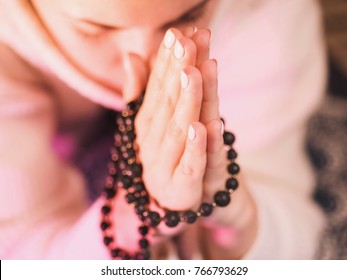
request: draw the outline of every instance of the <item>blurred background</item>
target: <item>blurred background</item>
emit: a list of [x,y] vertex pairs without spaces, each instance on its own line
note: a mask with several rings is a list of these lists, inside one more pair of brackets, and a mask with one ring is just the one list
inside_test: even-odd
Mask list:
[[327,92],[327,97],[318,112],[310,121],[307,139],[307,150],[317,175],[317,184],[314,198],[320,205],[326,214],[328,219],[328,224],[321,243],[317,258],[320,259],[347,259],[347,0],[320,0],[323,8],[325,27],[329,57],[329,80]]
[[327,41],[330,55],[330,78],[329,87],[331,94],[347,98],[347,0],[320,0],[323,7],[325,24]]

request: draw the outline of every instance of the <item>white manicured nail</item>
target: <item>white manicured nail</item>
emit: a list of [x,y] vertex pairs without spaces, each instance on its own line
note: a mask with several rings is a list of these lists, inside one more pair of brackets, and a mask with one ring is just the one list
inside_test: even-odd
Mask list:
[[196,132],[192,125],[190,125],[188,131],[188,137],[190,140],[194,140],[196,136]]
[[195,34],[198,30],[196,26],[194,26],[194,30],[193,33]]
[[224,128],[225,130],[224,126],[224,122],[222,120],[221,123],[221,132],[220,130],[222,137],[224,133]]
[[164,40],[164,43],[165,47],[169,49],[170,48],[174,45],[175,41],[175,36],[171,30],[168,30],[166,33]]
[[184,90],[185,89],[188,87],[189,83],[189,78],[187,74],[183,71],[181,71],[181,86]]
[[174,54],[177,59],[181,59],[184,55],[185,52],[183,47],[179,41],[177,41],[175,45]]

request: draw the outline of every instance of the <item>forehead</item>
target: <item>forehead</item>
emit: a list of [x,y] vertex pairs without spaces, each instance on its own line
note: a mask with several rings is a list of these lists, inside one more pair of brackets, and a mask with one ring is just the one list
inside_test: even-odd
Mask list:
[[202,0],[62,0],[53,0],[58,1],[64,11],[74,17],[91,19],[118,26],[128,26],[153,24],[155,22],[160,23],[172,20],[180,16],[190,8],[200,3]]

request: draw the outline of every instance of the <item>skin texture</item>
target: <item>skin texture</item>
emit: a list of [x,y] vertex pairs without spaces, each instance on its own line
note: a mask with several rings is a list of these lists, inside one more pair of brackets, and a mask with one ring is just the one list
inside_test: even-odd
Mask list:
[[[208,23],[217,1],[187,0],[173,1],[151,0],[50,0],[32,0],[33,4],[44,24],[62,50],[78,68],[91,78],[110,87],[126,101],[134,100],[146,88],[144,102],[135,121],[139,157],[143,165],[143,178],[150,194],[161,207],[175,210],[196,209],[206,197],[210,201],[215,191],[223,189],[227,175],[226,171],[227,161],[221,132],[222,128],[219,112],[217,62],[209,57],[210,31],[204,28]],[[205,220],[202,224],[206,231],[208,254],[210,258],[239,258],[249,249],[256,235],[256,212],[253,200],[241,182],[241,187],[233,196],[233,203],[225,208],[216,210],[213,216]],[[135,250],[138,238],[136,229],[139,223],[131,208],[122,201],[115,201],[115,224],[127,224],[127,230],[115,225],[115,234],[120,245],[131,250]],[[218,246],[213,237],[213,230],[221,226],[233,227],[237,233],[235,242],[227,248]],[[170,236],[186,228],[182,225],[174,229],[159,227],[160,236]],[[195,7],[201,7],[188,16],[181,16]],[[159,242],[161,238],[157,237],[152,241]]]

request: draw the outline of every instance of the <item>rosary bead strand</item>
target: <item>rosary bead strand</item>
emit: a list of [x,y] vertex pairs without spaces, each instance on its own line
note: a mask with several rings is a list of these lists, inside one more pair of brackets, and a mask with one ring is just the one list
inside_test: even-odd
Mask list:
[[[223,134],[224,145],[228,147],[227,154],[227,158],[230,162],[227,167],[227,170],[230,175],[225,184],[225,190],[218,191],[214,196],[212,203],[202,202],[197,211],[190,210],[182,211],[173,211],[168,209],[164,209],[165,214],[162,218],[159,213],[155,211],[151,211],[149,207],[151,199],[149,196],[142,178],[143,169],[136,156],[136,135],[134,122],[136,114],[142,103],[143,95],[139,100],[129,103],[126,109],[119,114],[116,119],[117,129],[114,136],[114,146],[111,151],[111,161],[109,167],[109,175],[106,179],[104,190],[104,194],[106,201],[101,209],[102,217],[100,227],[103,232],[104,236],[103,242],[108,248],[113,259],[121,259],[126,260],[130,259],[143,260],[150,259],[150,244],[146,236],[150,233],[151,228],[155,228],[163,221],[167,227],[175,227],[181,222],[188,224],[192,224],[197,221],[199,217],[207,217],[211,215],[215,207],[225,207],[231,203],[231,195],[238,187],[238,182],[235,176],[239,173],[240,169],[239,165],[234,162],[237,157],[236,151],[232,148],[235,138],[233,133],[226,131]],[[112,233],[115,225],[111,223],[112,207],[112,202],[118,194],[118,188],[122,188],[125,192],[125,199],[128,204],[132,205],[141,223],[138,229],[140,236],[138,243],[140,251],[133,254],[115,246],[115,239]]]

